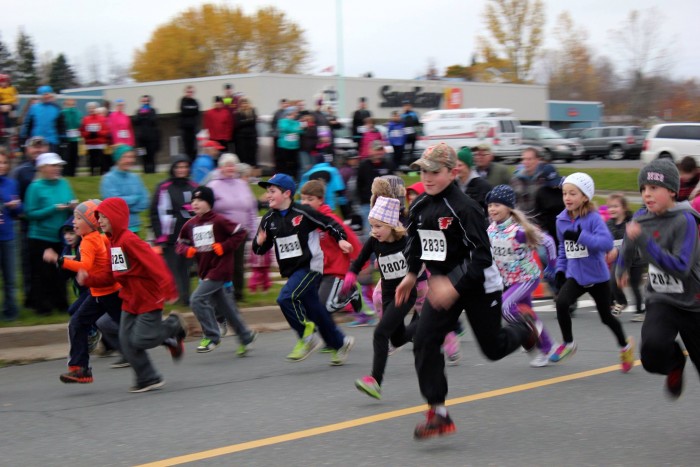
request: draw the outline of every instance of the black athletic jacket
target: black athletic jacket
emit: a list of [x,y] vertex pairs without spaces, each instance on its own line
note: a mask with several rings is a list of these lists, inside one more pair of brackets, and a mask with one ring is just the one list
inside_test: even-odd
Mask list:
[[255,254],[262,255],[268,251],[274,246],[281,276],[288,277],[296,270],[308,268],[317,272],[323,273],[323,253],[320,247],[319,229],[326,231],[338,241],[347,239],[343,228],[337,222],[313,209],[304,205],[293,203],[283,216],[282,211],[274,209],[269,211],[263,216],[260,226],[267,234],[266,241],[261,245],[257,245],[257,235],[253,238],[252,249]]
[[[450,184],[445,190],[434,196],[424,193],[415,200],[409,209],[408,236],[406,255],[410,272],[417,275],[423,262],[431,274],[446,275],[460,293],[467,291],[483,291],[490,293],[503,289],[501,277],[492,257],[486,222],[481,207],[454,184]],[[432,251],[446,258],[441,261],[420,259],[425,251]]]

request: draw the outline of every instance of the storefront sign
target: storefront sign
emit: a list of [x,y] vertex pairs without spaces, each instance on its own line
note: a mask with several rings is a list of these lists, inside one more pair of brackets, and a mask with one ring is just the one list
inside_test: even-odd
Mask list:
[[403,92],[395,91],[390,91],[391,86],[387,85],[380,88],[379,94],[383,99],[379,107],[388,108],[397,108],[401,107],[406,99],[414,108],[433,109],[439,109],[441,101],[443,97],[442,93],[425,92],[421,93],[421,87],[414,87],[412,91]]

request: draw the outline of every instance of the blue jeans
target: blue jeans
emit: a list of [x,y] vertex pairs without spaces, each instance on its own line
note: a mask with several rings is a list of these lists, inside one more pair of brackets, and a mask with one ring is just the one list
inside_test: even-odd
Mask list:
[[89,294],[84,300],[77,311],[72,315],[69,324],[70,351],[69,366],[78,366],[85,368],[89,366],[88,338],[88,333],[102,315],[106,313],[110,315],[116,322],[120,321],[122,300],[119,297],[119,291],[105,296],[95,297]]
[[344,336],[338,328],[319,298],[318,293],[321,278],[321,274],[307,269],[300,269],[293,272],[280,292],[277,301],[285,317],[292,328],[302,338],[305,328],[304,324],[307,320],[313,322],[327,345],[337,350],[343,346]]
[[2,272],[3,280],[4,297],[3,308],[3,318],[7,320],[13,320],[17,318],[19,312],[16,299],[16,295],[15,242],[12,238],[11,240],[0,241],[0,268]]

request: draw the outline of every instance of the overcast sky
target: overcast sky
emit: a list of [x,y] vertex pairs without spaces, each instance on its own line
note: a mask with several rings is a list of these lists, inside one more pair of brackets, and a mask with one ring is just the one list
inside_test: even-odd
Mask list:
[[[485,0],[342,0],[342,15],[344,35],[344,71],[346,76],[357,76],[370,71],[375,77],[410,78],[425,74],[429,60],[433,60],[440,72],[451,64],[468,64],[475,47],[477,34],[485,34],[483,15]],[[71,63],[77,66],[82,77],[87,79],[87,55],[96,51],[105,54],[110,50],[120,64],[129,65],[135,49],[147,42],[154,29],[190,7],[206,3],[192,0],[21,0],[6,6],[0,26],[1,39],[13,49],[20,26],[32,37],[39,55],[46,52],[65,53]],[[700,8],[698,0],[546,0],[546,46],[555,47],[552,34],[558,14],[565,9],[569,11],[577,25],[585,26],[589,33],[589,44],[599,53],[603,53],[614,60],[619,54],[608,32],[623,25],[631,9],[643,10],[656,6],[662,17],[660,36],[671,46],[673,66],[669,72],[674,77],[700,77],[700,28],[697,24]],[[336,0],[247,0],[223,2],[229,5],[242,5],[247,14],[270,4],[283,11],[305,30],[312,57],[308,72],[314,75],[330,65],[337,66]]]

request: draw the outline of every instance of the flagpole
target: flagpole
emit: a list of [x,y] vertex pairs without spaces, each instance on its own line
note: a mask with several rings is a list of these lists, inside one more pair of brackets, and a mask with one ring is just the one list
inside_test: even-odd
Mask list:
[[337,46],[337,62],[336,66],[337,70],[337,74],[338,102],[336,114],[338,118],[345,116],[345,87],[344,78],[343,55],[343,31],[342,8],[342,0],[336,0]]

